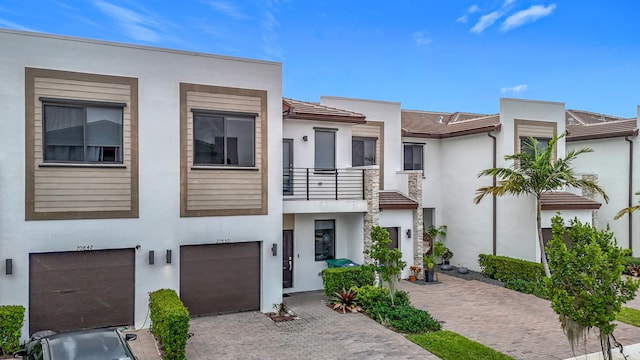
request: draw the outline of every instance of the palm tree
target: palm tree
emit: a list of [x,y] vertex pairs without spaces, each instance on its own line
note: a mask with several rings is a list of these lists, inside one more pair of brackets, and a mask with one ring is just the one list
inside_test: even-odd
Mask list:
[[[636,205],[620,210],[614,217],[615,221],[616,220],[620,218],[626,214],[632,214],[632,213],[637,211],[640,210],[640,205]],[[636,192],[635,195],[640,195],[640,192]]]
[[546,276],[550,278],[550,271],[545,254],[541,221],[541,197],[543,193],[560,190],[569,187],[580,189],[586,189],[601,194],[607,203],[608,197],[602,188],[592,181],[583,179],[577,178],[571,165],[572,161],[581,154],[594,151],[589,148],[585,148],[570,151],[564,158],[554,160],[554,149],[557,141],[566,135],[562,134],[549,140],[545,147],[534,138],[530,137],[523,144],[523,148],[520,153],[505,156],[505,161],[513,160],[513,165],[509,168],[492,168],[481,171],[478,176],[492,176],[500,179],[497,185],[478,188],[473,202],[477,204],[487,195],[501,196],[508,194],[519,196],[533,196],[536,200],[536,215],[539,245],[543,254],[542,260]]

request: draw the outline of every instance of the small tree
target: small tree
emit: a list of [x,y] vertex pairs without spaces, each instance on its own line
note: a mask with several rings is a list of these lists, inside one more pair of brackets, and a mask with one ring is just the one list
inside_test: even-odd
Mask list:
[[402,253],[397,249],[390,249],[388,246],[391,242],[388,231],[380,226],[373,226],[371,232],[372,244],[370,252],[371,257],[376,261],[371,265],[380,276],[383,284],[389,291],[392,303],[393,303],[397,289],[398,278],[402,270],[406,266],[406,262],[402,261]]
[[[575,219],[571,220],[569,228],[565,228],[563,219],[557,215],[552,219],[553,238],[547,246],[550,267],[554,272],[545,280],[551,296],[551,306],[557,314],[573,351],[580,340],[586,341],[586,333],[593,327],[598,328],[602,352],[605,359],[611,359],[611,346],[610,339],[615,328],[613,322],[623,303],[634,298],[640,283],[629,278],[624,281],[621,276],[624,268],[623,259],[627,251],[617,246],[613,234],[609,229],[603,230],[596,229]],[[565,233],[569,236],[570,248],[565,244]]]

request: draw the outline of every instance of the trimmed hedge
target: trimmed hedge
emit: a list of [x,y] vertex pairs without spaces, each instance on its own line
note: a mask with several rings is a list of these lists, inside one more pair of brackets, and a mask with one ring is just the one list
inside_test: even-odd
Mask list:
[[374,270],[368,266],[353,266],[351,267],[329,268],[323,270],[321,274],[324,286],[325,295],[329,296],[333,296],[335,292],[341,291],[343,289],[349,289],[353,287],[360,287],[366,285],[373,285],[375,278]]
[[[371,285],[366,285],[359,288],[358,289],[355,300],[358,305],[366,312],[373,311],[376,307],[383,306],[392,307],[391,298],[388,289]],[[397,291],[395,294],[394,302],[395,306],[410,305],[410,300],[408,294],[404,291]]]
[[20,345],[19,340],[24,319],[25,307],[18,305],[6,305],[4,306],[0,306],[0,355],[7,354],[12,354],[20,349]]
[[544,268],[542,264],[534,262],[511,258],[509,257],[484,254],[479,254],[479,264],[484,275],[504,282],[512,280],[524,280],[534,282],[539,282],[544,276]]
[[381,305],[377,305],[373,310],[367,313],[375,320],[382,324],[391,326],[397,331],[403,333],[418,333],[430,331],[437,331],[441,329],[441,325],[437,320],[433,319],[427,311],[416,308],[410,305],[391,306]]
[[149,294],[149,299],[150,317],[152,322],[151,331],[158,339],[164,350],[164,359],[171,360],[185,360],[186,346],[188,335],[190,316],[189,312],[180,299],[175,291],[170,289],[160,289]]

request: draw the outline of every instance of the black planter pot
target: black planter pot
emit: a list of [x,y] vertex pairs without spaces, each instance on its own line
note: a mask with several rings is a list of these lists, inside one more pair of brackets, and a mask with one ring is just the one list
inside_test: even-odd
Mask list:
[[428,282],[433,282],[435,281],[434,278],[435,271],[433,270],[425,270],[425,281]]

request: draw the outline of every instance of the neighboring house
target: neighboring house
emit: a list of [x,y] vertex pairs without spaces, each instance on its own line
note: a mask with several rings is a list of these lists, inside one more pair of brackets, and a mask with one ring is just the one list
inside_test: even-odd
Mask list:
[[594,219],[598,227],[603,228],[609,225],[615,235],[618,245],[631,249],[637,254],[640,247],[640,228],[637,214],[626,215],[617,220],[612,219],[618,211],[624,208],[638,204],[638,196],[634,194],[640,190],[640,143],[638,139],[638,118],[640,118],[640,107],[638,107],[637,118],[624,118],[575,110],[566,110],[566,121],[568,134],[567,139],[567,151],[587,147],[593,149],[593,152],[582,155],[576,162],[576,167],[579,172],[596,180],[604,189],[609,197],[609,204],[602,204]]
[[176,289],[194,316],[246,310],[268,311],[282,299],[280,258],[282,222],[281,159],[282,119],[281,64],[275,63],[0,29],[0,106],[3,110],[0,116],[0,255],[1,263],[0,304],[20,304],[28,308],[22,336],[44,329],[62,330],[115,325],[148,326],[148,293],[161,288]]

